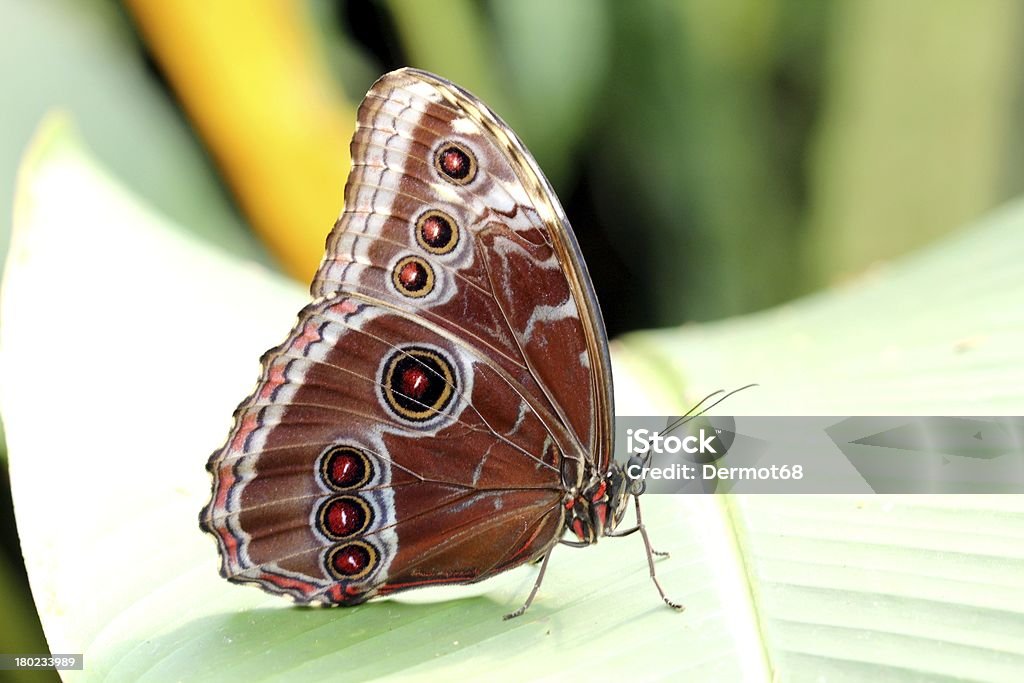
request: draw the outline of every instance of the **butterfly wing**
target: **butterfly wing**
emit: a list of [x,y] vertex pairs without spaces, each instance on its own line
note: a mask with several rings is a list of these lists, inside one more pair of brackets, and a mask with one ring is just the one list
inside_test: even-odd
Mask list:
[[[405,69],[386,75],[371,88],[361,106],[352,147],[353,168],[347,185],[345,211],[327,241],[327,254],[311,288],[315,297],[338,290],[360,290],[422,315],[483,347],[518,376],[524,368],[523,385],[541,394],[586,452],[607,458],[611,451],[613,405],[606,335],[590,279],[571,228],[549,183],[516,134],[478,99],[455,85],[423,71]],[[418,251],[428,263],[433,283],[411,297],[395,285],[400,262],[411,273],[417,266],[401,260]],[[454,173],[446,172],[443,163],[455,162]]]
[[306,602],[351,603],[417,585],[476,581],[544,554],[563,532],[565,488],[581,477],[585,460],[605,468],[611,439],[611,384],[604,331],[579,250],[549,185],[515,135],[479,101],[450,83],[423,72],[401,69],[376,82],[359,110],[345,210],[328,239],[327,254],[312,286],[314,298],[285,342],[265,355],[258,389],[238,407],[227,443],[210,458],[214,494],[201,515],[201,527],[217,536],[222,556],[222,575]]

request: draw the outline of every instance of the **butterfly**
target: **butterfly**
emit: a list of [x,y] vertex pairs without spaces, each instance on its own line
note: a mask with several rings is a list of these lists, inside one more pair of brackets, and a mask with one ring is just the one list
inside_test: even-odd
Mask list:
[[[524,563],[543,561],[526,603],[505,618],[521,615],[534,599],[555,545],[586,546],[603,537],[642,533],[652,578],[663,600],[674,608],[655,578],[653,552],[639,512],[643,482],[613,460],[613,404],[611,366],[605,329],[591,281],[570,225],[548,181],[515,133],[477,97],[436,75],[408,68],[386,74],[372,86],[359,108],[343,212],[327,239],[326,253],[310,289],[313,296],[285,341],[262,356],[262,373],[255,391],[237,407],[228,440],[208,460],[213,479],[211,498],[200,514],[200,527],[218,540],[222,576],[309,604],[350,605],[415,587],[478,582]],[[635,502],[637,525],[619,530],[631,497]]]

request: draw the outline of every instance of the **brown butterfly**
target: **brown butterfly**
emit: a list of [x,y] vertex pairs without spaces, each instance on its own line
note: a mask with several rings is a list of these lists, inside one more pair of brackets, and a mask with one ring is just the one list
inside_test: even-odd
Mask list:
[[[206,465],[213,476],[212,497],[200,514],[200,527],[218,538],[223,577],[308,603],[350,605],[418,586],[479,582],[512,567],[544,558],[537,581],[524,605],[507,617],[522,615],[534,598],[555,544],[586,546],[602,537],[642,533],[652,577],[663,599],[674,608],[654,578],[653,552],[640,516],[639,497],[644,487],[613,460],[613,396],[607,338],[594,291],[572,230],[548,181],[514,132],[477,98],[450,82],[423,71],[402,68],[375,82],[359,108],[344,211],[327,240],[327,252],[311,287],[314,300],[302,310],[288,339],[262,356],[262,375],[254,392],[237,407],[230,436]],[[617,531],[631,495],[636,502],[637,526]]]

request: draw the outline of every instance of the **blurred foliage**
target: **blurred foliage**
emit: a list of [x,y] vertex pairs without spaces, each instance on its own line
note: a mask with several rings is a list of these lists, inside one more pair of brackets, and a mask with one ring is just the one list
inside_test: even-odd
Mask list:
[[70,109],[102,160],[169,216],[247,257],[259,253],[240,226],[200,148],[209,150],[242,209],[290,273],[306,273],[319,258],[324,234],[340,208],[341,180],[354,107],[369,84],[385,70],[409,64],[437,72],[482,96],[519,132],[553,181],[574,221],[613,331],[715,318],[765,308],[920,246],[1019,192],[1024,184],[1021,156],[1019,34],[1024,8],[1012,0],[807,3],[801,0],[648,1],[631,3],[474,0],[272,3],[164,3],[54,0],[31,3],[0,0],[5,25],[19,26],[2,48],[12,106],[0,146],[4,210],[8,215],[14,163],[40,113],[54,105]]
[[[0,19],[5,27],[0,66],[5,86],[4,126],[0,138],[0,263],[6,254],[17,159],[44,112],[55,107],[69,110],[90,148],[132,191],[185,228],[245,259],[269,260],[246,224],[252,225],[285,270],[305,274],[319,260],[324,237],[339,209],[351,115],[363,91],[384,71],[407,64],[436,71],[479,95],[516,129],[550,176],[577,230],[611,333],[754,311],[849,277],[884,260],[922,246],[1024,189],[1020,39],[1024,6],[1013,0],[843,0],[829,3],[800,0],[647,0],[627,3],[610,0],[481,0],[255,3],[129,2],[130,11],[113,0],[0,0]],[[10,531],[2,541],[13,581],[21,581],[17,540]],[[38,633],[13,606],[7,632]]]
[[[326,228],[332,224],[342,202],[344,182],[349,167],[348,144],[354,131],[354,111],[339,97],[315,45],[315,34],[300,3],[274,2],[254,6],[247,0],[224,0],[220,2],[155,2],[132,0],[127,3],[152,50],[231,185],[246,215],[288,272],[301,281],[311,280],[322,255]],[[239,68],[242,54],[245,68]]]
[[824,76],[829,87],[822,109],[807,182],[811,196],[805,258],[817,283],[856,273],[875,260],[896,256],[934,239],[1021,190],[1021,38],[1024,33],[1024,4],[1011,1],[927,3],[926,12],[920,2],[869,1],[839,4],[830,35],[830,51]]
[[182,115],[149,70],[129,24],[113,4],[99,0],[46,0],[28,3],[17,0],[0,0],[0,20],[6,28],[0,47],[0,68],[5,88],[4,124],[0,139],[0,257],[7,251],[15,174],[19,158],[43,115],[53,108],[68,110],[97,154],[136,191],[163,212],[213,242],[245,257],[258,257],[263,251],[244,228],[236,211],[225,198],[216,175]]

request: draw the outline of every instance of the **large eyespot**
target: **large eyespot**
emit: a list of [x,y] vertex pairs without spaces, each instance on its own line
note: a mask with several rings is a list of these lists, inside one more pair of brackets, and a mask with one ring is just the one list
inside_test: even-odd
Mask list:
[[429,210],[422,214],[416,222],[416,238],[419,245],[432,254],[443,255],[451,252],[457,245],[459,238],[459,231],[456,222],[446,213],[436,210]]
[[335,545],[327,553],[324,559],[325,566],[329,574],[340,580],[356,580],[364,578],[377,566],[379,559],[379,553],[373,545],[364,541],[352,541],[347,543]]
[[392,278],[393,283],[400,293],[406,296],[416,298],[425,296],[433,290],[435,279],[433,270],[425,260],[417,256],[406,256],[398,261],[393,270]]
[[380,383],[388,407],[399,417],[413,422],[424,422],[440,414],[449,404],[455,394],[456,379],[452,364],[437,351],[421,347],[408,347],[394,352],[383,365]]
[[467,147],[455,142],[445,142],[440,147],[435,155],[434,162],[436,170],[448,181],[461,185],[466,185],[474,179],[477,171],[477,163],[475,157]]
[[343,495],[329,498],[320,505],[316,517],[318,529],[331,540],[342,540],[359,534],[369,527],[373,520],[374,514],[369,504],[360,497],[351,495]]
[[319,468],[321,479],[328,487],[340,491],[357,489],[366,485],[372,479],[374,472],[373,464],[366,453],[359,449],[349,446],[332,446],[325,451],[321,457]]

